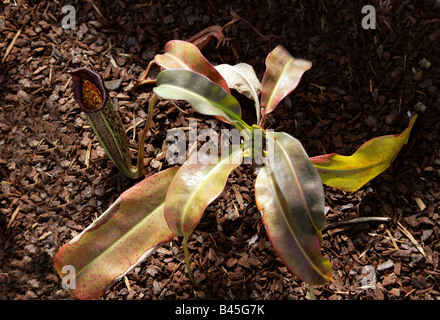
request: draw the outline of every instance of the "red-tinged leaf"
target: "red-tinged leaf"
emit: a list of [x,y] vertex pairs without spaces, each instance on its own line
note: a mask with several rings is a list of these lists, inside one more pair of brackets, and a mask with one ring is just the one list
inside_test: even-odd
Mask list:
[[200,152],[196,158],[190,158],[182,165],[171,183],[165,202],[164,214],[170,228],[177,236],[189,236],[193,231],[199,222],[207,206],[220,195],[224,188],[228,177],[231,171],[240,165],[242,160],[242,149],[237,147],[232,151],[230,155],[219,158],[215,155],[210,156]]
[[315,234],[316,230],[321,230],[325,227],[326,219],[324,213],[324,195],[323,186],[319,174],[311,162],[300,142],[296,139],[288,134],[283,132],[276,132],[266,137],[274,139],[273,143],[268,144],[269,166],[273,171],[272,175],[280,189],[284,194],[289,207],[288,210],[292,215],[293,221],[300,231],[310,234]]
[[263,167],[257,177],[255,185],[255,195],[257,207],[262,215],[262,221],[266,228],[268,236],[275,250],[289,269],[302,279],[312,285],[320,285],[326,283],[331,277],[331,263],[320,254],[321,232],[325,225],[324,204],[324,193],[322,184],[318,174],[299,141],[285,133],[273,133],[274,143],[268,143],[269,164]]
[[222,27],[218,25],[214,25],[207,28],[201,31],[186,41],[195,45],[200,50],[202,50],[209,42],[213,37],[217,38],[218,42],[216,47],[218,47],[221,43],[225,41],[223,33],[223,27]]
[[231,93],[225,80],[215,68],[202,54],[198,48],[193,44],[185,41],[177,40],[172,40],[167,43],[165,47],[165,54],[160,54],[155,56],[155,62],[159,65],[166,69],[183,69],[190,70],[205,76],[225,89],[229,93]]
[[255,194],[257,206],[262,215],[262,221],[265,226],[270,241],[279,256],[289,270],[311,285],[322,285],[331,279],[332,270],[331,263],[321,255],[320,249],[321,243],[321,232],[317,231],[313,234],[305,233],[299,230],[297,225],[294,220],[295,215],[305,215],[301,208],[290,208],[291,197],[288,190],[282,189],[278,183],[277,179],[268,167],[263,167],[257,177],[255,185]]
[[356,191],[369,181],[387,169],[390,165],[401,149],[408,141],[410,133],[417,118],[417,114],[410,119],[409,127],[400,134],[382,136],[370,140],[365,143],[351,156],[344,156],[334,153],[313,157],[310,159],[318,171],[324,184],[339,189],[347,191]]
[[165,198],[169,184],[176,173],[178,168],[170,168],[147,178],[126,191],[103,214],[81,233],[60,249],[54,259],[54,266],[62,279],[65,275],[63,271],[63,266],[73,266],[75,270],[75,287],[71,292],[72,296],[78,299],[95,299],[103,295],[108,288],[151,254],[158,246],[174,237],[166,222],[163,210]]
[[273,111],[282,99],[297,87],[304,72],[311,68],[312,64],[311,62],[306,60],[293,58],[286,49],[279,45],[270,53],[266,59],[266,71],[263,77],[262,84],[261,106],[263,107],[262,113],[267,114]]

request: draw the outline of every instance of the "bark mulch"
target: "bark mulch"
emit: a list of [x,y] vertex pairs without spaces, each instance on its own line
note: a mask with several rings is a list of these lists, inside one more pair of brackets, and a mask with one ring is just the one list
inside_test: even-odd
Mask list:
[[[225,25],[237,14],[243,19],[228,26],[225,42],[218,46],[215,38],[202,51],[214,64],[246,62],[253,65],[260,79],[265,71],[264,57],[280,43],[294,56],[311,60],[314,66],[303,77],[299,87],[267,118],[269,128],[290,133],[301,141],[310,156],[334,152],[349,156],[366,141],[377,136],[401,133],[408,125],[408,114],[420,114],[409,141],[388,170],[354,193],[346,193],[325,186],[328,226],[323,233],[323,253],[333,264],[333,280],[315,291],[318,300],[440,300],[440,211],[440,143],[438,134],[440,127],[440,6],[433,1],[370,1],[376,10],[376,30],[362,29],[362,5],[355,1],[217,1],[39,1],[5,0],[0,7],[0,179],[0,299],[72,299],[53,268],[52,259],[60,247],[79,233],[103,212],[120,194],[134,183],[120,175],[102,149],[73,97],[71,80],[67,72],[78,67],[87,67],[103,75],[119,108],[134,151],[145,120],[151,87],[131,89],[155,54],[162,52],[166,42],[173,39],[188,39],[200,31],[214,25]],[[106,292],[102,299],[163,299],[309,299],[308,286],[289,272],[276,255],[268,240],[254,201],[254,172],[251,166],[242,166],[232,172],[223,194],[209,206],[189,242],[192,269],[200,287],[194,292],[185,270],[180,238],[165,245]],[[146,152],[147,176],[169,167],[164,156],[166,131],[174,127],[187,126],[190,119],[199,121],[199,129],[224,127],[218,120],[200,115],[184,104],[162,101],[156,106],[152,134],[147,139]],[[67,3],[76,8],[76,29],[62,29],[63,7]],[[351,217],[391,217],[391,222],[371,222],[334,225]],[[243,105],[245,117],[253,117],[252,101]]]

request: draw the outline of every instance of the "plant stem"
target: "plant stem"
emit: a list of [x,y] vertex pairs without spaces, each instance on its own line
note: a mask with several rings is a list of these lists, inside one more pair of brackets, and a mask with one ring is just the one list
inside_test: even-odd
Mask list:
[[188,275],[194,287],[195,285],[196,287],[196,283],[193,277],[191,270],[189,257],[188,246],[188,242],[189,238],[188,236],[184,236],[183,243],[184,254]]
[[245,140],[249,140],[250,138],[248,134],[251,134],[252,130],[252,127],[247,124],[242,120],[240,119],[241,120],[233,123],[237,129],[241,132]]
[[315,286],[309,285],[310,299],[311,300],[316,300],[315,292],[314,287]]
[[265,112],[264,114],[261,120],[260,119],[259,127],[263,128],[266,120],[267,115]]
[[157,99],[157,95],[154,94],[149,103],[148,114],[148,115],[145,127],[139,139],[138,148],[138,152],[137,167],[135,172],[134,175],[136,178],[141,178],[144,174],[144,158],[145,140],[148,132],[150,128],[153,116],[154,108]]
[[[154,111],[154,106],[157,100],[157,96],[158,95],[154,94],[149,103],[148,114],[147,120],[145,128],[145,131],[149,132],[148,131],[151,125],[152,120]],[[146,137],[146,134],[145,135]]]

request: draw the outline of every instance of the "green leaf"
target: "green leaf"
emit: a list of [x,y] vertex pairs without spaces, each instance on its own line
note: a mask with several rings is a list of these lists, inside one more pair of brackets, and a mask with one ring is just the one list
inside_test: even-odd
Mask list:
[[230,123],[237,124],[243,123],[241,116],[241,109],[237,100],[220,86],[210,80],[201,74],[186,70],[178,69],[163,70],[156,79],[157,85],[153,90],[156,94],[163,99],[178,100],[185,100],[191,104],[194,109],[203,114],[208,115],[220,116],[226,118]]
[[311,68],[312,64],[311,62],[306,60],[293,58],[286,49],[279,45],[270,53],[266,59],[266,71],[263,77],[262,84],[262,89],[261,106],[265,109],[261,110],[263,114],[267,114],[273,111],[282,99],[297,87],[304,72]]
[[189,236],[193,231],[199,222],[207,206],[220,195],[225,186],[230,172],[241,164],[242,156],[242,152],[241,148],[235,148],[229,156],[225,156],[220,158],[216,155],[207,155],[204,153],[199,153],[197,159],[191,157],[182,165],[171,183],[165,202],[164,214],[170,228],[177,236]]
[[312,285],[320,285],[326,283],[331,277],[331,263],[320,254],[321,232],[325,225],[324,204],[324,195],[323,188],[320,178],[299,141],[285,133],[273,133],[274,140],[273,149],[268,152],[271,159],[268,166],[263,167],[257,177],[255,185],[255,195],[258,210],[262,213],[262,221],[266,228],[268,236],[274,248],[282,260],[290,270],[305,281]]
[[164,68],[169,69],[183,69],[190,70],[205,76],[225,89],[229,94],[230,92],[228,86],[225,80],[215,68],[212,64],[211,65],[194,44],[185,41],[177,40],[172,40],[167,43],[165,47],[165,54],[160,54],[155,56],[155,62]]
[[173,238],[174,234],[169,228],[166,222],[163,210],[165,198],[168,187],[178,168],[170,168],[147,178],[121,194],[119,198],[103,214],[81,233],[60,249],[54,259],[54,266],[62,279],[65,275],[63,271],[63,266],[73,266],[75,270],[75,281],[76,287],[71,291],[72,296],[78,299],[95,299],[103,295],[108,288],[151,254],[161,244]]
[[351,156],[344,156],[334,153],[313,157],[310,159],[318,171],[324,184],[339,189],[347,191],[356,191],[369,181],[389,168],[392,162],[402,148],[408,141],[410,133],[418,116],[414,115],[410,120],[409,126],[401,134],[381,136],[370,140],[365,143]]

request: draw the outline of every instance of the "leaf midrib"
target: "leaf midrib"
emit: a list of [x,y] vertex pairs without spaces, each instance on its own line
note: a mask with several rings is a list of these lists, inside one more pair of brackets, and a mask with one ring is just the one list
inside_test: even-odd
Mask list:
[[311,214],[311,211],[306,200],[306,198],[304,194],[304,191],[299,180],[298,175],[294,166],[286,150],[283,146],[278,140],[279,139],[275,139],[275,141],[281,150],[282,154],[290,169],[289,172],[292,172],[297,188],[296,188],[299,192],[301,199],[301,200],[309,218],[313,225],[315,229],[315,230],[319,230],[316,225],[314,220]]
[[[179,90],[190,94],[191,95],[195,96],[195,98],[202,100],[209,104],[210,104],[219,109],[230,119],[227,119],[233,122],[237,121],[242,121],[241,116],[234,112],[232,112],[228,109],[224,109],[226,108],[221,104],[213,100],[209,100],[204,96],[194,91],[180,87],[180,86],[172,84],[161,84],[158,88],[163,87],[167,89]],[[219,115],[222,116],[224,115]]]
[[[158,210],[163,209],[164,203],[163,201],[159,206],[155,207],[152,211],[139,221],[134,227],[130,229],[121,236],[119,237],[109,246],[103,251],[102,251],[96,256],[88,263],[78,272],[76,274],[77,277],[79,277],[81,273],[88,269],[92,264],[102,256],[109,252],[113,248],[124,239],[125,239],[134,233],[137,228],[135,227],[141,225],[144,221],[150,217]],[[119,208],[122,203],[122,199],[121,198],[121,203],[119,204]]]
[[[183,211],[181,224],[183,233],[185,236],[184,224],[185,218],[190,210],[192,208],[188,209],[188,208],[191,203],[192,203],[194,198],[199,194],[198,190],[202,189],[202,188],[213,174],[220,170],[217,168],[221,168],[222,165],[228,165],[223,163],[223,161],[221,161],[211,169],[207,175],[204,175],[205,178],[198,188],[194,189],[185,205],[184,206],[182,211],[182,213]],[[211,196],[215,198],[216,195]],[[226,158],[230,160],[230,157]]]
[[[273,192],[277,200],[276,203],[278,207],[282,213],[282,215],[294,240],[298,245],[302,254],[308,262],[313,268],[321,277],[326,278],[326,277],[311,259],[301,244],[293,229],[288,218],[288,214],[290,211],[289,207],[288,209],[284,208],[284,206],[278,204],[282,203],[284,203],[279,201],[279,197],[277,192]],[[285,200],[285,198],[278,185],[275,178],[274,179],[273,175],[266,172],[266,174],[271,182],[272,190],[276,191],[277,188],[278,190],[281,195]],[[287,213],[284,211],[288,211]],[[293,221],[292,224],[294,224]]]
[[[276,82],[271,94],[270,93],[269,98],[265,109],[267,110],[270,107],[272,110],[272,101],[273,101],[275,96],[276,96],[277,89],[279,86],[281,82],[281,78],[282,78],[285,72],[285,71],[293,60],[292,58],[289,58],[288,62],[285,64],[277,78]],[[265,113],[267,113],[266,111]]]

